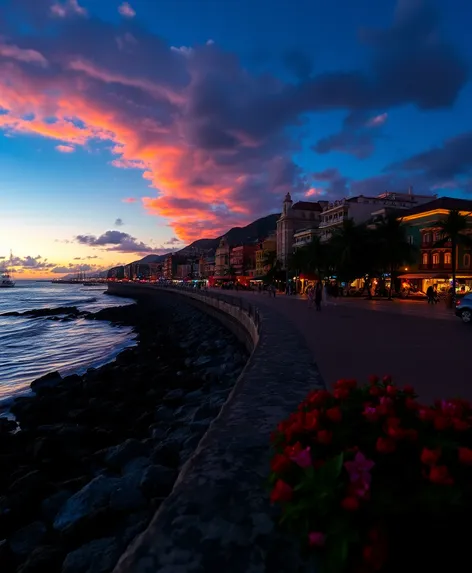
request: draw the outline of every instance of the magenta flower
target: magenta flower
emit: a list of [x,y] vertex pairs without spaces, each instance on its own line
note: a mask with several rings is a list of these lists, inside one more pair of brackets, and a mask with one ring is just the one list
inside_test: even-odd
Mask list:
[[304,469],[310,467],[312,464],[312,462],[309,445],[307,448],[296,453],[290,456],[290,459],[300,467]]
[[344,466],[349,474],[351,483],[360,483],[364,484],[364,487],[370,485],[371,479],[370,471],[374,467],[375,463],[371,460],[368,460],[361,452],[357,452],[355,457],[353,461],[347,462],[344,463]]
[[319,532],[311,532],[308,534],[309,544],[312,547],[323,547],[325,543],[326,537],[323,533]]

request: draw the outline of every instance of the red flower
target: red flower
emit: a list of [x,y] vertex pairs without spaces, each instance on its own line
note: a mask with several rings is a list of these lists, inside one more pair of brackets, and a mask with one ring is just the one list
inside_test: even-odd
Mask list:
[[306,430],[313,431],[317,429],[318,427],[318,410],[314,410],[306,413],[305,416],[304,426]]
[[369,390],[369,394],[372,396],[379,396],[383,393],[383,389],[377,386],[372,386]]
[[459,446],[458,451],[459,462],[464,465],[472,465],[472,449],[464,447],[460,447]]
[[332,422],[337,423],[341,422],[342,418],[342,413],[340,408],[338,407],[334,407],[329,409],[326,411],[326,417]]
[[357,498],[352,496],[349,496],[344,498],[341,502],[341,507],[347,511],[354,511],[358,510],[359,506],[359,502]]
[[325,445],[329,445],[332,441],[332,432],[327,430],[320,430],[317,435],[317,439],[319,443]]
[[369,405],[370,404],[365,404],[364,406],[364,410],[362,414],[368,422],[377,422],[380,416],[376,408]]
[[392,380],[392,379],[391,375],[385,375],[382,379],[383,383],[386,384],[391,384]]
[[408,395],[415,395],[415,392],[414,388],[410,385],[405,385],[403,389],[404,393]]
[[418,415],[420,419],[424,422],[430,421],[434,420],[436,414],[435,414],[434,410],[433,410],[429,408],[420,408],[419,411]]
[[454,429],[459,432],[467,431],[470,427],[470,424],[466,421],[462,420],[458,418],[453,418],[452,420],[452,424]]
[[433,422],[435,429],[439,431],[445,430],[446,428],[450,426],[450,421],[447,417],[440,415],[436,415]]
[[293,491],[292,487],[282,480],[278,479],[271,493],[270,499],[272,503],[277,502],[288,502],[292,499]]
[[377,439],[376,446],[376,450],[380,453],[386,454],[394,452],[396,448],[396,444],[394,440],[391,438],[386,438],[380,437]]
[[375,385],[376,384],[379,382],[379,377],[376,375],[370,375],[368,379],[368,380],[371,385]]
[[334,384],[334,388],[337,389],[355,389],[357,386],[357,381],[354,379],[340,379]]
[[434,449],[423,448],[420,458],[422,463],[426,465],[432,466],[436,465],[439,460],[441,456],[442,452],[440,448]]
[[291,467],[291,460],[284,455],[280,454],[276,454],[271,461],[271,470],[276,473],[283,473]]
[[334,398],[341,400],[347,399],[349,396],[350,391],[346,388],[338,388],[334,390],[333,394]]
[[409,397],[407,397],[405,401],[405,405],[408,410],[418,410],[420,406],[419,405],[417,401]]
[[429,476],[430,481],[435,484],[446,485],[453,485],[454,481],[452,477],[449,473],[448,468],[443,465],[441,466],[436,466],[431,468]]
[[391,385],[390,385],[386,387],[386,389],[387,395],[393,397],[397,395],[398,390],[395,386]]

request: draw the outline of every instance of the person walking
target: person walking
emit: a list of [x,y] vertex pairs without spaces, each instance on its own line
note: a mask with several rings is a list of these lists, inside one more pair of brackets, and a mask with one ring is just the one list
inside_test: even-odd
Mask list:
[[321,305],[323,293],[323,286],[320,280],[316,284],[314,296],[315,303],[316,309],[317,311],[321,311]]
[[430,285],[427,290],[426,292],[427,300],[428,304],[434,304],[434,290],[432,285]]
[[308,302],[308,307],[309,309],[313,308],[315,294],[314,289],[311,285],[307,290]]

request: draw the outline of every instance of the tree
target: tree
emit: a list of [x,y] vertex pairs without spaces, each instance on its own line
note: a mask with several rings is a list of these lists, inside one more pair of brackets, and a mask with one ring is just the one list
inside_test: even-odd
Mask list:
[[371,251],[368,247],[370,240],[370,231],[363,225],[355,225],[353,219],[348,219],[343,222],[343,226],[334,233],[330,243],[331,252],[330,259],[339,279],[349,284],[356,278],[370,273],[372,269]]
[[407,241],[404,227],[401,219],[392,214],[387,216],[380,221],[373,232],[374,242],[376,247],[378,262],[384,272],[390,272],[390,285],[388,299],[391,300],[392,296],[392,290],[394,278],[394,274],[401,265],[414,262],[414,258],[415,248]]
[[446,245],[449,241],[451,246],[452,280],[452,296],[454,301],[456,294],[457,251],[458,244],[472,248],[472,239],[465,233],[468,227],[467,220],[467,215],[461,215],[459,210],[450,210],[445,219],[437,221],[436,225],[441,231],[442,238],[434,244],[435,246],[442,247]]

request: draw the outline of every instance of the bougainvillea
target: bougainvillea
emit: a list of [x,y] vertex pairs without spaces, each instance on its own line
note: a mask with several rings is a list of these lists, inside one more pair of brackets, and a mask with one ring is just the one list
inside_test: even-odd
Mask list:
[[453,532],[455,524],[472,509],[472,408],[467,401],[459,399],[438,401],[430,408],[419,404],[412,386],[397,387],[387,375],[382,380],[372,375],[367,385],[358,386],[355,380],[338,380],[332,392],[318,390],[310,393],[289,418],[279,423],[271,438],[275,452],[271,462],[270,499],[280,510],[280,523],[301,538],[304,547],[318,556],[324,570],[332,573],[390,571],[402,547],[409,556],[403,555],[400,563],[405,571],[405,562],[426,564],[427,556],[420,556],[416,561],[412,553],[429,545],[433,562],[436,557],[434,543],[445,542],[445,535],[457,541],[466,521],[462,521],[457,534]]

